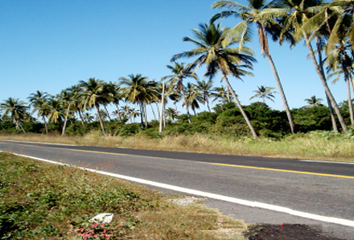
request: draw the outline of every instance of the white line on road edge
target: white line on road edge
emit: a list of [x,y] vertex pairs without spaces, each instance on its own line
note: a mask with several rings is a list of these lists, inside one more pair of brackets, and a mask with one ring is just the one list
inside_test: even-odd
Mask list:
[[329,161],[313,160],[301,160],[299,161],[306,162],[311,162],[322,163],[337,164],[347,164],[354,165],[354,163],[350,162],[343,162]]
[[[142,179],[108,172],[102,171],[81,167],[77,167],[77,168],[117,178],[153,186],[171,190],[180,192],[214,199],[247,206],[260,208],[280,212],[285,213],[296,216],[325,222],[337,224],[345,226],[354,227],[354,221],[350,220],[324,216],[303,212],[284,207],[264,203],[245,200],[240,199],[206,192],[176,186],[157,182]],[[15,155],[42,161],[62,165],[69,165],[66,164],[49,160],[30,156],[20,154],[12,153]]]

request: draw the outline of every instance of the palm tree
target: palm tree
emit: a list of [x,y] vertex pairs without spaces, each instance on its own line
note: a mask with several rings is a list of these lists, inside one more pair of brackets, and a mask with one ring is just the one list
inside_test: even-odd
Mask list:
[[347,96],[350,116],[351,126],[354,126],[354,119],[353,108],[351,98],[351,88],[350,84],[352,79],[353,65],[354,61],[352,56],[350,56],[352,52],[351,49],[351,44],[348,44],[343,41],[341,41],[339,45],[328,54],[327,61],[329,65],[328,70],[332,70],[334,72],[327,77],[331,77],[335,76],[337,77],[333,80],[333,84],[339,80],[339,76],[342,75],[344,76],[344,80],[346,84],[347,90]]
[[[349,130],[345,123],[338,106],[333,95],[328,86],[325,76],[321,67],[321,63],[316,60],[315,54],[310,41],[309,34],[302,26],[312,17],[317,13],[321,12],[325,7],[322,0],[296,1],[287,0],[283,0],[282,3],[283,3],[282,8],[278,8],[277,16],[284,18],[283,25],[283,31],[294,30],[298,39],[303,38],[307,47],[308,47],[310,55],[316,71],[319,77],[327,95],[330,100],[333,107],[343,130],[345,133]],[[320,31],[316,31],[317,33]]]
[[191,121],[189,110],[187,107],[186,98],[183,85],[183,80],[188,77],[194,78],[194,79],[198,80],[198,76],[191,70],[190,65],[185,66],[184,63],[182,63],[174,62],[174,66],[168,65],[167,64],[167,68],[169,68],[173,74],[172,75],[168,75],[161,78],[161,81],[168,79],[169,85],[171,89],[174,86],[176,86],[177,93],[182,93],[182,97],[184,102],[183,104],[184,106],[185,104],[188,117],[189,124]]
[[231,101],[229,100],[233,97],[231,96],[230,95],[230,91],[226,90],[224,86],[219,86],[221,87],[216,87],[212,90],[212,94],[210,94],[214,97],[213,102],[217,100],[222,100],[220,101],[224,104]]
[[[121,82],[119,84],[122,88],[122,96],[127,100],[134,104],[138,104],[140,108],[141,122],[141,128],[144,129],[144,116],[146,118],[146,104],[154,101],[158,101],[158,87],[154,81],[149,81],[148,77],[145,77],[140,74],[132,74],[127,77],[129,78],[123,77],[120,78]],[[146,120],[145,123],[146,126]]]
[[211,90],[213,86],[213,82],[212,79],[207,80],[209,81],[202,80],[202,81],[197,80],[197,84],[196,87],[201,93],[203,97],[203,101],[207,104],[207,107],[209,111],[210,113],[211,111],[209,103],[209,100],[211,96]]
[[86,112],[87,113],[84,113],[82,117],[83,117],[84,121],[88,122],[89,123],[93,121],[94,119],[94,118],[90,113]]
[[275,96],[273,94],[278,92],[272,90],[276,89],[273,87],[268,87],[261,85],[260,87],[256,87],[259,89],[252,91],[256,93],[255,95],[249,98],[249,100],[250,100],[257,97],[263,99],[263,103],[265,103],[265,99],[266,99],[270,100],[274,102],[274,100]]
[[310,96],[312,97],[308,99],[304,99],[306,100],[304,101],[308,103],[308,107],[322,106],[321,101],[324,99],[318,98],[314,95],[312,96]]
[[73,91],[71,90],[75,87],[73,86],[70,88],[69,88],[62,90],[60,94],[59,93],[58,98],[63,106],[64,107],[66,107],[65,115],[64,120],[62,131],[62,135],[66,134],[65,133],[65,132],[67,121],[69,114],[70,108],[75,100],[74,101],[75,96]]
[[186,100],[183,105],[186,105],[187,110],[190,106],[191,107],[194,113],[195,116],[196,114],[196,109],[198,109],[200,108],[199,103],[204,103],[203,95],[202,94],[197,87],[197,85],[191,83],[187,83],[187,87],[186,85],[184,92],[186,93]]
[[231,93],[236,104],[240,110],[253,136],[256,138],[257,135],[252,125],[242,107],[235,92],[229,82],[228,77],[231,75],[237,78],[247,74],[252,75],[247,71],[246,71],[241,68],[252,68],[252,64],[255,60],[250,54],[252,53],[248,49],[243,48],[244,53],[241,53],[238,48],[232,48],[233,41],[225,41],[227,35],[229,30],[228,28],[222,29],[219,24],[209,23],[211,24],[200,24],[200,30],[194,29],[193,31],[197,39],[197,41],[185,36],[184,41],[194,43],[197,47],[197,48],[174,55],[171,60],[171,62],[183,57],[198,57],[192,64],[192,67],[198,68],[200,66],[204,64],[206,65],[206,74],[204,75],[212,79],[220,69],[224,80],[227,86],[231,91]]
[[30,102],[30,107],[31,105],[34,109],[33,112],[37,111],[38,116],[41,117],[45,125],[45,130],[47,135],[48,133],[48,126],[46,118],[47,117],[49,113],[49,109],[47,104],[49,95],[47,92],[37,91],[35,92],[37,93],[32,93],[28,98]]
[[83,108],[84,111],[88,108],[96,107],[97,112],[101,128],[103,134],[106,135],[104,127],[103,120],[100,114],[100,104],[101,104],[106,101],[107,98],[106,98],[104,90],[105,82],[101,80],[93,78],[89,78],[86,82],[82,80],[80,81],[80,85],[83,90],[82,94]]
[[167,108],[165,112],[165,113],[169,120],[173,121],[178,115],[178,111],[176,111],[176,109],[171,108]]
[[60,100],[54,98],[50,98],[52,99],[49,99],[48,104],[49,111],[48,118],[52,123],[59,123],[60,126],[62,126],[64,115],[65,115],[64,112],[63,106]]
[[[213,21],[219,18],[225,18],[230,16],[234,16],[243,20],[235,26],[229,34],[229,38],[233,38],[237,33],[241,31],[241,38],[240,43],[242,44],[249,39],[249,31],[250,25],[255,24],[257,29],[258,37],[260,43],[262,55],[266,57],[269,61],[284,105],[287,115],[291,131],[293,134],[295,131],[295,126],[285,94],[282,86],[278,72],[270,53],[267,34],[271,34],[273,40],[277,40],[281,27],[273,18],[274,12],[266,4],[265,0],[248,0],[248,6],[245,6],[233,1],[219,1],[213,4],[213,8],[227,8],[229,9],[216,14],[212,19]],[[289,34],[285,34],[288,40],[293,41]]]
[[2,103],[0,105],[1,109],[4,111],[4,115],[10,115],[11,121],[12,121],[16,124],[16,128],[22,129],[23,133],[27,133],[26,132],[21,124],[26,116],[26,111],[28,108],[29,107],[24,104],[27,104],[23,101],[18,100],[20,99],[15,99],[10,97]]

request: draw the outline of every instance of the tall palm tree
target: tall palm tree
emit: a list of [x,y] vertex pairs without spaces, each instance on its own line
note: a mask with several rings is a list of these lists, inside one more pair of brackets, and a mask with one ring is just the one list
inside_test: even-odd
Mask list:
[[227,86],[231,91],[234,100],[241,112],[253,136],[256,138],[257,135],[236,94],[229,82],[228,77],[231,75],[237,78],[247,74],[252,75],[247,71],[242,69],[245,68],[252,69],[252,64],[255,60],[250,54],[252,53],[248,49],[243,48],[244,53],[241,53],[238,48],[232,48],[233,41],[225,41],[227,35],[229,30],[228,28],[222,29],[220,24],[216,25],[213,23],[208,24],[200,24],[200,30],[194,29],[193,31],[197,40],[186,37],[182,40],[196,44],[198,46],[194,49],[177,54],[172,57],[171,62],[183,57],[198,57],[191,65],[197,69],[200,65],[206,64],[206,71],[205,75],[211,79],[215,76],[219,69]]
[[266,99],[270,100],[274,102],[274,100],[275,96],[273,94],[278,92],[272,90],[276,89],[273,87],[268,87],[261,85],[260,87],[256,87],[259,89],[252,91],[256,93],[255,95],[249,98],[249,100],[250,100],[257,97],[258,98],[262,98],[263,102],[264,104]]
[[105,85],[105,82],[101,80],[93,78],[90,78],[86,81],[81,80],[79,83],[83,90],[82,95],[83,106],[83,110],[85,110],[89,108],[95,107],[97,112],[101,128],[103,134],[106,135],[103,120],[100,114],[100,104],[101,104],[107,100],[104,89]]
[[31,93],[29,97],[28,98],[30,102],[30,107],[31,105],[34,109],[33,112],[37,111],[38,116],[41,117],[45,125],[45,130],[47,135],[48,133],[48,126],[46,118],[49,114],[49,109],[47,104],[48,102],[49,95],[47,92],[37,91],[35,93]]
[[183,80],[186,78],[190,77],[195,79],[198,80],[198,76],[191,70],[190,65],[185,66],[184,63],[182,63],[174,62],[174,66],[168,65],[167,64],[167,68],[169,68],[173,74],[172,75],[168,75],[161,78],[162,81],[168,79],[169,84],[170,88],[174,86],[176,87],[177,93],[181,93],[183,98],[184,104],[182,104],[186,106],[186,108],[189,123],[191,123],[191,120],[189,110],[187,107],[186,98],[184,90]]
[[201,80],[203,81],[197,80],[196,88],[201,92],[201,93],[203,97],[203,101],[207,104],[208,111],[211,112],[209,101],[210,98],[212,93],[211,90],[213,86],[213,82],[212,79],[207,80],[209,81]]
[[28,107],[24,101],[20,101],[19,99],[15,99],[10,97],[2,103],[0,104],[0,108],[4,111],[4,115],[10,115],[11,121],[12,121],[16,124],[16,128],[17,128],[21,129],[25,134],[26,132],[22,125],[23,120],[25,119]]
[[[219,18],[225,18],[230,16],[234,16],[241,19],[242,21],[234,27],[230,33],[231,38],[241,31],[241,38],[240,43],[243,44],[249,37],[250,25],[255,24],[257,29],[258,37],[260,43],[262,55],[266,57],[269,61],[283,102],[288,119],[291,131],[293,134],[295,131],[295,126],[285,94],[282,85],[279,75],[274,62],[271,56],[269,47],[267,34],[271,34],[273,40],[277,40],[281,27],[278,22],[273,19],[274,11],[267,5],[265,0],[247,0],[248,7],[233,1],[219,1],[213,4],[213,8],[228,8],[216,15],[211,19],[215,20]],[[293,41],[289,34],[285,34],[288,40]]]
[[140,108],[141,122],[141,128],[143,129],[145,128],[144,123],[144,116],[146,120],[146,104],[146,103],[150,103],[153,101],[158,101],[158,87],[154,81],[149,81],[148,77],[145,77],[140,74],[132,74],[127,77],[121,77],[119,85],[122,86],[122,96],[131,103],[138,104]]
[[324,2],[321,0],[294,1],[291,0],[282,0],[282,8],[278,8],[277,14],[278,18],[284,18],[283,25],[283,31],[293,30],[298,38],[299,40],[303,38],[307,47],[308,47],[310,57],[327,95],[330,100],[333,107],[343,130],[345,133],[349,130],[345,123],[338,106],[332,93],[329,88],[325,77],[320,65],[315,56],[315,53],[312,47],[308,32],[304,29],[302,27],[307,21],[317,13],[321,12],[325,7]]
[[314,95],[312,96],[310,97],[312,98],[306,99],[305,100],[306,103],[307,101],[308,107],[322,106],[321,101],[324,99],[318,98]]
[[351,126],[354,127],[354,116],[352,103],[351,99],[351,83],[353,70],[353,64],[354,62],[351,49],[351,44],[348,44],[343,41],[342,40],[335,49],[328,54],[327,61],[329,66],[329,70],[333,70],[333,73],[327,76],[330,77],[336,76],[337,77],[333,80],[333,84],[339,80],[340,75],[344,75],[344,80],[346,84],[347,90],[347,96],[350,116]]

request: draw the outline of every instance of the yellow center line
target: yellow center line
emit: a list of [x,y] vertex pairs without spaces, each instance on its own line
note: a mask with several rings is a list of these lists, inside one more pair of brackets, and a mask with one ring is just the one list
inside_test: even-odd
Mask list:
[[253,169],[271,171],[284,172],[291,173],[304,174],[311,175],[324,176],[341,178],[354,179],[354,176],[337,175],[333,174],[318,173],[312,172],[300,171],[292,170],[278,169],[274,168],[256,167],[252,166],[236,165],[231,164],[215,163],[210,163],[208,164],[216,165],[227,166],[241,168]]

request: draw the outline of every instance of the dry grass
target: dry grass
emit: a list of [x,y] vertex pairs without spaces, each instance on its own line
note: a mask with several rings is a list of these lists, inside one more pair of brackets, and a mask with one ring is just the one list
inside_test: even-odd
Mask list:
[[175,151],[184,151],[208,153],[225,154],[251,156],[278,157],[285,158],[316,159],[322,160],[354,162],[354,144],[353,137],[341,135],[340,136],[334,135],[328,132],[320,133],[299,134],[276,141],[268,139],[253,140],[252,138],[246,138],[232,139],[228,137],[215,136],[202,134],[171,136],[166,136],[160,139],[153,139],[143,136],[135,136],[126,138],[109,136],[105,137],[98,132],[94,131],[82,137],[74,136],[52,136],[31,134],[23,135],[1,135],[0,139],[30,141],[85,145],[115,147],[136,148]]
[[247,227],[243,221],[224,216],[216,210],[197,204],[185,206],[180,206],[169,201],[174,195],[162,195],[155,191],[150,190],[144,187],[109,177],[67,166],[57,166],[0,152],[0,195],[2,199],[0,210],[3,214],[0,218],[0,239],[76,239],[78,232],[72,230],[87,229],[94,230],[93,225],[88,223],[88,219],[102,212],[115,213],[112,223],[105,225],[102,230],[107,229],[111,236],[110,238],[100,237],[94,239],[142,239],[146,240],[157,239],[206,239],[210,240],[217,239],[244,239],[243,234]]

